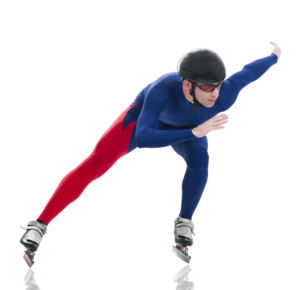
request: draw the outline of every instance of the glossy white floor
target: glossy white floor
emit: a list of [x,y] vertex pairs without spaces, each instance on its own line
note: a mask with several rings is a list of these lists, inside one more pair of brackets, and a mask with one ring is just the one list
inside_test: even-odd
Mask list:
[[[116,289],[124,287],[151,289],[155,287],[174,289],[173,276],[186,265],[173,254],[171,250],[173,243],[173,221],[180,207],[180,175],[184,173],[184,165],[178,157],[174,161],[179,171],[164,175],[169,165],[161,165],[154,174],[150,172],[159,158],[169,161],[174,153],[169,149],[161,149],[165,153],[155,157],[155,150],[140,151],[124,158],[112,172],[89,186],[84,194],[55,219],[50,225],[36,256],[33,268],[37,284],[42,290],[53,289],[111,288]],[[297,289],[300,285],[298,280],[300,251],[299,246],[299,192],[293,188],[297,187],[295,173],[290,177],[285,173],[271,168],[268,173],[264,173],[266,163],[257,169],[247,155],[246,160],[230,159],[234,152],[221,149],[211,159],[210,179],[193,218],[195,229],[194,245],[190,249],[191,258],[189,278],[200,289],[217,289],[222,288],[243,289]],[[7,191],[6,208],[1,213],[3,228],[1,236],[3,284],[15,289],[24,289],[24,278],[28,268],[23,259],[23,247],[18,243],[23,231],[19,226],[36,217],[44,205],[49,189],[43,192],[42,187],[47,178],[40,172],[35,173],[41,178],[34,190],[22,190],[22,183],[25,188],[30,188],[30,175],[27,171],[18,181],[9,181],[14,190]],[[138,180],[129,178],[124,172],[132,163],[139,164],[139,170],[150,177],[155,178],[156,182],[149,182],[145,176],[136,170]],[[254,158],[264,158],[262,153]],[[1,206],[5,197],[1,196]],[[120,177],[117,183],[114,176]],[[227,163],[232,165],[225,169]],[[48,179],[54,180],[49,174]]]
[[[138,217],[136,221],[133,214],[126,214],[126,210],[119,212],[119,217],[102,217],[101,212],[77,218],[73,215],[73,224],[70,219],[71,213],[60,221],[53,222],[36,256],[36,262],[33,268],[35,281],[41,290],[54,289],[78,289],[101,288],[119,289],[124,287],[151,289],[160,287],[164,289],[177,289],[178,283],[173,280],[180,270],[186,270],[186,264],[171,253],[172,239],[172,222],[170,211],[163,212],[161,208],[169,205],[163,201],[156,210],[154,202],[150,202],[150,207],[137,211]],[[240,195],[248,195],[248,199],[242,196],[235,201],[229,196],[227,201],[218,194],[221,200],[217,201],[205,196],[200,207],[201,212],[195,216],[196,234],[195,243],[190,250],[191,257],[190,271],[183,281],[178,279],[183,290],[192,286],[199,289],[218,289],[223,288],[242,289],[297,289],[299,285],[298,277],[300,252],[299,247],[299,233],[296,228],[299,216],[295,205],[289,205],[289,201],[281,204],[276,202],[256,204],[250,201],[253,210],[246,206],[252,195],[246,190]],[[23,248],[17,243],[22,231],[17,229],[16,221],[10,237],[11,244],[3,250],[2,272],[5,276],[4,283],[14,289],[26,289],[24,279],[26,275],[28,284],[28,268],[23,259]],[[288,212],[280,209],[288,206],[292,209]],[[227,189],[225,195],[235,195]],[[158,242],[151,242],[155,235]],[[74,208],[80,209],[79,203]],[[92,218],[96,222],[88,222]],[[135,239],[129,239],[133,234]],[[232,202],[236,206],[229,206]],[[96,206],[91,205],[94,211]]]
[[[119,289],[124,287],[150,289],[159,287],[165,289],[176,289],[177,283],[173,282],[174,275],[187,265],[172,254],[173,236],[173,221],[180,207],[180,190],[181,176],[184,172],[183,162],[178,158],[172,159],[174,154],[170,148],[158,150],[139,150],[124,158],[100,180],[90,184],[85,193],[54,220],[50,225],[35,259],[35,264],[32,268],[35,274],[35,281],[41,290],[60,289],[104,288]],[[191,260],[188,281],[183,282],[182,287],[195,285],[195,289],[218,289],[222,288],[239,289],[299,289],[298,273],[300,269],[299,230],[299,193],[294,189],[297,185],[295,173],[288,174],[271,167],[262,160],[261,167],[256,167],[250,157],[245,154],[245,159],[229,158],[237,153],[221,149],[211,154],[210,179],[193,218],[195,229],[194,245],[190,249]],[[23,247],[18,243],[23,231],[19,226],[36,217],[47,197],[42,191],[43,183],[48,178],[37,172],[40,180],[33,191],[26,190],[22,193],[22,183],[26,189],[30,187],[30,174],[24,174],[16,185],[11,181],[12,187],[19,190],[10,191],[6,200],[8,206],[2,218],[3,228],[1,244],[2,250],[2,283],[11,289],[26,289],[24,279],[28,269],[23,259]],[[150,172],[160,158],[169,161],[173,160],[179,171],[171,170],[169,174],[163,174],[170,166],[163,162],[155,172]],[[139,170],[135,170],[137,179],[128,176],[126,169],[134,164],[139,164]],[[157,179],[155,183],[147,181],[147,176]],[[264,155],[259,153],[253,157],[263,159]],[[35,201],[29,201],[29,195],[34,196]],[[114,176],[120,177],[117,183]],[[13,197],[15,191],[19,198]],[[287,151],[286,158],[291,157]],[[264,172],[268,166],[268,174]],[[48,179],[53,180],[50,173]]]
[[[0,1],[0,80],[0,113],[1,135],[0,151],[1,289],[73,289],[193,289],[286,289],[300,289],[300,241],[299,224],[300,218],[299,157],[299,92],[297,86],[300,66],[298,33],[299,21],[295,1],[289,0],[280,5],[267,1],[253,1],[248,6],[234,0],[209,2],[141,1],[64,1]],[[181,199],[181,184],[185,171],[185,162],[169,147],[154,149],[137,149],[117,162],[106,174],[89,185],[81,196],[52,221],[37,253],[31,275],[23,259],[24,250],[19,241],[24,231],[19,227],[38,217],[62,178],[88,156],[103,133],[145,86],[167,72],[176,71],[177,62],[185,52],[200,47],[215,50],[225,61],[228,77],[242,69],[244,65],[271,54],[273,47],[269,41],[277,42],[282,50],[281,59],[256,81],[250,84],[241,91],[235,104],[227,111],[229,122],[224,129],[208,133],[209,153],[209,178],[203,195],[193,217],[196,235],[190,251],[191,258],[190,269],[172,253],[174,219],[179,214]],[[172,279],[181,271],[189,273],[180,284]],[[34,278],[37,284],[25,285],[25,275],[28,283]]]

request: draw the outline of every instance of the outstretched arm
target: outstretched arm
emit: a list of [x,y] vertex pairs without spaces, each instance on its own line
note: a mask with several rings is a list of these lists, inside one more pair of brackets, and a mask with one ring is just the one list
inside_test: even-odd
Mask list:
[[223,82],[221,89],[225,95],[222,105],[222,112],[230,108],[236,100],[239,93],[244,87],[261,77],[268,69],[278,61],[281,55],[281,51],[277,44],[270,42],[275,46],[270,56],[263,58],[257,60],[244,66],[242,70],[234,74],[224,81]]

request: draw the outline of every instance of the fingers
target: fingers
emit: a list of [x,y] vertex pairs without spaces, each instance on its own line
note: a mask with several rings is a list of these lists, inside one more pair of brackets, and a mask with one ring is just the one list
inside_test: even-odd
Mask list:
[[230,117],[225,114],[220,114],[222,115],[214,116],[216,117],[212,124],[211,129],[212,130],[217,130],[225,128],[225,126],[219,126],[226,123],[228,123],[228,118]]
[[278,46],[275,42],[271,41],[270,42],[271,44],[275,46]]
[[215,122],[214,121],[213,126],[218,126],[222,124],[228,123],[228,120],[221,120],[217,122]]
[[224,114],[219,114],[221,115],[217,115],[211,119],[213,122],[214,125],[215,123],[216,122],[217,122],[221,120],[227,119],[230,117],[228,115]]
[[211,132],[213,130],[217,130],[225,128],[225,126],[219,126],[228,122],[226,119],[225,121],[218,122],[220,123],[217,125],[213,125],[211,128]]
[[281,51],[281,50],[278,45],[279,44],[274,43],[276,42],[270,41],[270,43],[276,47]]
[[271,44],[275,46],[274,47],[272,51],[272,54],[273,52],[276,56],[277,54],[277,62],[280,58],[281,54],[281,50],[279,46],[274,42],[270,41]]
[[224,114],[220,114],[215,116],[211,119],[224,118],[229,116],[225,114]]
[[202,128],[200,129],[206,132],[205,135],[210,132],[210,131],[215,130],[223,129],[224,127],[225,126],[219,126],[228,122],[228,120],[229,116],[225,114],[220,114],[213,117],[204,123],[198,126]]
[[225,128],[225,126],[220,126],[215,128],[212,130],[217,130]]

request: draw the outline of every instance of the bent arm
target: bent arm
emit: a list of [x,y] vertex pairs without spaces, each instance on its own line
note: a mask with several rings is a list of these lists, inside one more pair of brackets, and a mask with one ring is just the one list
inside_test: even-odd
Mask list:
[[195,138],[198,138],[192,133],[192,129],[174,130],[157,130],[159,122],[159,117],[162,111],[166,110],[167,104],[166,95],[165,97],[163,90],[158,87],[154,87],[149,90],[145,98],[144,104],[137,123],[136,132],[136,139],[137,147],[142,148],[155,148],[164,147],[183,141]]

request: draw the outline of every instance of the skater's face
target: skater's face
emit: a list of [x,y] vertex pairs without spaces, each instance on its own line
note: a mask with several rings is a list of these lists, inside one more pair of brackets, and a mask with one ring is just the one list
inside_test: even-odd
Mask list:
[[[221,83],[220,86],[216,88],[211,92],[206,92],[195,86],[195,96],[196,98],[200,103],[206,107],[213,107],[219,95],[219,91],[221,86]],[[191,95],[190,96],[190,92],[192,88],[192,84],[188,80],[184,80],[183,86],[183,90],[186,97],[189,102],[193,103],[193,99]],[[199,82],[195,83],[199,86],[204,85],[204,83],[197,83]],[[211,83],[215,85],[220,84],[218,83]]]

